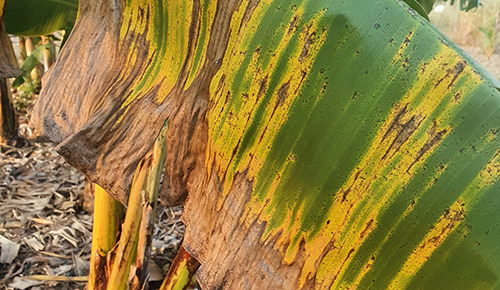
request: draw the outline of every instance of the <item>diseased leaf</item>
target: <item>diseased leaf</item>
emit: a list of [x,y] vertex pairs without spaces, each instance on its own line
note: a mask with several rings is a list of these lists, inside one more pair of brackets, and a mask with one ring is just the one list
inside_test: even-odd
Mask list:
[[32,117],[38,129],[58,144],[58,152],[122,203],[127,202],[133,171],[151,147],[165,121],[169,118],[167,163],[162,191],[166,203],[182,203],[189,192],[183,215],[187,233],[182,246],[202,263],[197,276],[203,288],[243,289],[248,285],[261,289],[389,289],[421,288],[444,289],[496,288],[500,283],[500,256],[495,246],[500,238],[498,196],[500,188],[500,102],[499,83],[459,48],[400,1],[385,0],[293,1],[219,1],[130,2],[109,15],[110,7],[87,6],[81,13],[72,35],[48,79]]

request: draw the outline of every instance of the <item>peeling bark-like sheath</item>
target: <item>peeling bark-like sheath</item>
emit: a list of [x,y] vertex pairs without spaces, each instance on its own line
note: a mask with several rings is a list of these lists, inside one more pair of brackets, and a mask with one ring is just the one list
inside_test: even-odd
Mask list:
[[[133,173],[139,161],[150,149],[166,119],[170,117],[170,127],[167,136],[172,149],[167,158],[167,170],[172,199],[181,204],[187,195],[186,178],[193,169],[194,164],[201,161],[205,145],[206,129],[200,132],[207,122],[205,116],[209,100],[209,90],[210,82],[220,66],[229,38],[231,16],[239,1],[230,1],[226,4],[219,2],[213,14],[208,20],[214,32],[204,37],[204,43],[193,43],[201,38],[199,13],[200,3],[196,0],[190,9],[191,15],[183,14],[190,25],[184,27],[186,36],[178,36],[179,40],[189,40],[172,47],[167,45],[167,36],[154,30],[173,23],[163,23],[153,26],[158,21],[166,21],[159,6],[152,5],[143,8],[151,12],[137,15],[129,11],[144,9],[133,1],[128,7],[119,1],[104,1],[100,7],[97,1],[87,0],[80,3],[80,17],[54,68],[44,76],[43,91],[33,113],[32,122],[40,132],[59,144],[56,149],[69,162],[81,170],[94,182],[101,185],[110,194],[125,204]],[[81,81],[56,83],[48,81],[63,76]],[[194,68],[194,49],[203,49],[203,55]],[[171,58],[176,60],[175,64],[163,66]],[[61,96],[61,102],[53,102],[53,96]],[[79,59],[72,65],[67,64],[72,59]],[[141,27],[140,23],[151,23]]]

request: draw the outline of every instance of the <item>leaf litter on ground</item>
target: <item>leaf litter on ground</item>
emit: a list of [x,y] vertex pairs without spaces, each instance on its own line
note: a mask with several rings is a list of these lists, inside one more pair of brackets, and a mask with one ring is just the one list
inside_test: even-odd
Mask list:
[[[83,205],[84,176],[68,164],[54,150],[53,144],[46,142],[37,142],[29,141],[24,147],[18,148],[0,144],[0,290],[9,289],[84,289],[89,267],[92,233],[92,215],[85,211]],[[166,273],[181,243],[184,232],[184,225],[180,222],[181,208],[164,208],[158,205],[157,220],[154,232],[149,270],[150,281],[161,280]],[[156,285],[152,283],[150,289],[154,289]],[[158,287],[161,281],[156,283]]]

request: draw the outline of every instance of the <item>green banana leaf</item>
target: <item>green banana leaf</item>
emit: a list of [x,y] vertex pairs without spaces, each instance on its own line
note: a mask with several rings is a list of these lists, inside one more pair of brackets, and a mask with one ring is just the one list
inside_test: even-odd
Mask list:
[[435,0],[417,0],[417,2],[419,2],[426,12],[426,13],[430,13],[432,11],[434,4],[437,1]]
[[22,36],[36,36],[49,34],[55,31],[68,29],[75,20],[78,8],[78,0],[7,0],[5,6],[4,21],[7,33]]
[[411,0],[403,0],[405,3],[418,13],[424,18],[428,21],[430,21],[428,14],[432,9],[434,1],[435,0],[431,0],[432,4],[430,4],[430,10],[429,7],[425,7],[424,4],[428,4],[427,5],[430,3],[425,3],[424,1],[420,0],[421,1]]
[[122,7],[92,7],[82,10],[70,40],[61,53],[34,110],[32,119],[38,130],[59,144],[58,153],[125,204],[135,167],[151,148],[165,120],[169,120],[167,165],[162,190],[166,203],[189,194],[182,217],[186,225],[185,248],[202,263],[197,277],[204,289],[495,289],[500,287],[500,138],[500,83],[404,2],[391,0],[171,1],[158,5],[157,1],[129,1]]

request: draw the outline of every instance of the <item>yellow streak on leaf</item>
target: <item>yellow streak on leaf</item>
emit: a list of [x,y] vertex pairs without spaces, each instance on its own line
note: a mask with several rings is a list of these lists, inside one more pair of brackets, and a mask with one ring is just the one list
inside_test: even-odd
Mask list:
[[157,97],[157,103],[163,102],[176,83],[180,74],[182,65],[188,54],[189,31],[192,19],[191,15],[193,7],[192,1],[167,1],[167,15],[168,21],[167,23],[168,31],[163,33],[166,37],[161,45],[166,51],[163,57],[156,65],[161,68],[159,74],[143,88],[144,93],[154,86],[160,85]]
[[[332,280],[338,279],[342,272],[348,264],[361,244],[363,243],[365,239],[375,226],[374,223],[374,218],[373,216],[369,218],[369,222],[365,224],[363,229],[361,232],[357,231],[358,236],[350,240],[346,239],[338,243],[339,244],[334,243],[333,247],[328,251],[321,261],[316,274],[316,277],[321,277],[318,281],[317,285],[321,285],[323,283],[330,284]],[[370,259],[368,263],[364,267],[361,272],[360,276],[364,276],[371,268],[374,259]],[[308,278],[313,278],[310,276],[314,273],[310,272]],[[332,279],[324,279],[324,277],[329,277]],[[322,289],[326,287],[318,287]],[[322,238],[328,238],[327,236]],[[356,290],[356,287],[352,288]]]
[[[231,162],[232,150],[224,150],[224,148],[236,148],[240,138],[250,125],[255,109],[263,101],[263,96],[259,96],[259,91],[264,85],[264,93],[269,93],[267,86],[268,72],[273,71],[293,37],[294,33],[284,33],[275,53],[271,58],[267,66],[258,66],[259,54],[255,53],[246,75],[246,81],[252,82],[248,94],[249,99],[233,112],[234,121],[226,120],[225,128],[220,132],[225,135],[219,138],[215,144],[217,152],[224,152],[222,158],[216,163],[220,165],[221,178],[225,171],[236,172],[248,169],[249,176],[256,176],[265,160],[276,135],[282,125],[287,119],[289,109],[296,98],[311,66],[315,56],[326,40],[326,31],[317,26],[325,11],[320,11],[313,20],[300,31],[298,43],[289,57],[288,68],[280,83],[274,90],[262,118],[265,125],[258,128],[255,133],[257,137],[246,155],[246,159],[241,160],[236,169]],[[224,192],[218,204],[221,205],[230,188],[233,174],[227,174],[224,185]],[[294,17],[299,19],[303,13],[303,7],[298,7]],[[241,61],[235,61],[233,65],[240,65]],[[227,69],[230,71],[236,71],[238,67]],[[307,54],[304,53],[304,46],[308,47]],[[240,116],[249,116],[244,119]],[[262,209],[256,209],[258,213]]]
[[465,217],[465,209],[461,199],[458,199],[437,221],[435,225],[420,244],[417,247],[407,260],[405,264],[389,286],[389,289],[404,289],[411,280],[411,279],[429,258],[436,249],[443,243],[450,233],[454,231],[460,223]]
[[[188,80],[186,82],[184,89],[187,89],[191,85],[195,78],[201,71],[203,67],[206,57],[208,44],[210,39],[212,23],[211,22],[214,18],[215,13],[217,6],[217,1],[204,0],[209,2],[208,3],[207,16],[206,23],[205,38],[203,43],[198,42],[196,48],[194,49],[192,62],[194,62],[194,54],[197,50],[200,45],[202,48],[201,56],[196,67],[192,67]],[[200,27],[200,33],[204,33],[203,32]],[[200,36],[198,36],[198,41],[200,41]],[[202,11],[200,11],[200,16],[201,15]],[[190,64],[191,66],[195,64]],[[200,5],[203,6],[203,3]]]
[[[141,78],[137,78],[133,87],[137,87],[140,81],[145,83],[140,90],[137,89],[131,93],[125,102],[123,103],[122,108],[126,106],[136,99],[151,91],[152,87],[159,87],[157,102],[163,102],[178,80],[182,67],[189,53],[193,54],[193,50],[188,52],[189,35],[192,19],[193,1],[168,1],[165,6],[166,11],[162,11],[155,1],[147,0],[142,0],[140,1],[131,1],[130,5],[126,6],[124,10],[124,19],[120,32],[120,38],[122,42],[129,38],[134,39],[139,35],[145,34],[146,40],[149,47],[147,59],[157,58],[149,68],[150,74]],[[125,64],[126,67],[132,68],[137,60],[137,52],[134,52],[134,46],[132,43],[128,58],[133,63]],[[191,68],[193,59],[191,58],[187,65],[187,73]],[[190,50],[196,49],[197,45],[207,45],[194,43]],[[209,18],[206,25],[211,25]],[[164,30],[158,29],[158,26],[162,26]],[[162,35],[158,35],[161,31]],[[165,23],[162,23],[162,18]]]
[[483,169],[450,207],[438,220],[435,225],[407,260],[399,273],[393,280],[389,288],[392,289],[404,289],[414,275],[432,255],[432,254],[459,225],[465,218],[465,213],[474,206],[475,202],[479,200],[481,195],[500,178],[500,151],[499,149]]
[[[233,79],[247,53],[252,53],[252,58],[246,72],[254,72],[252,81],[252,85],[247,93],[246,107],[238,108],[241,116],[250,116],[252,109],[256,104],[260,83],[265,79],[265,75],[257,66],[257,62],[260,56],[260,50],[252,51],[246,51],[251,39],[252,33],[236,33],[244,12],[241,7],[233,16],[231,23],[232,30],[223,60],[221,68],[214,77],[211,83],[210,90],[210,95],[214,103],[211,114],[212,118],[209,119],[209,135],[215,137],[214,129],[217,125],[222,123],[222,116],[227,105],[225,101],[225,97],[234,97],[235,92],[231,92],[231,81],[225,81],[224,85],[218,92],[217,90],[222,78],[229,79]],[[233,121],[230,114],[225,123],[225,127],[217,138],[218,142],[210,143],[207,147],[208,152],[207,155],[206,168],[212,168],[207,164],[212,164],[215,159],[219,172],[227,172],[231,158],[232,150],[224,150],[224,148],[235,148],[238,141],[236,136],[242,136],[244,130],[247,125],[240,123],[238,124]],[[240,29],[243,31],[256,29],[269,5],[273,1],[267,0],[265,1],[260,1],[247,24]],[[210,152],[218,152],[218,156],[210,155]],[[243,125],[243,128],[236,126]],[[265,85],[267,88],[267,81]]]
[[406,38],[401,45],[399,49],[395,55],[392,60],[392,63],[395,64],[401,60],[402,56],[404,53],[414,34],[416,29],[416,27],[409,32]]
[[491,184],[495,182],[499,179],[500,175],[500,150],[499,150],[483,169],[480,173],[479,176],[482,183],[487,184]]

